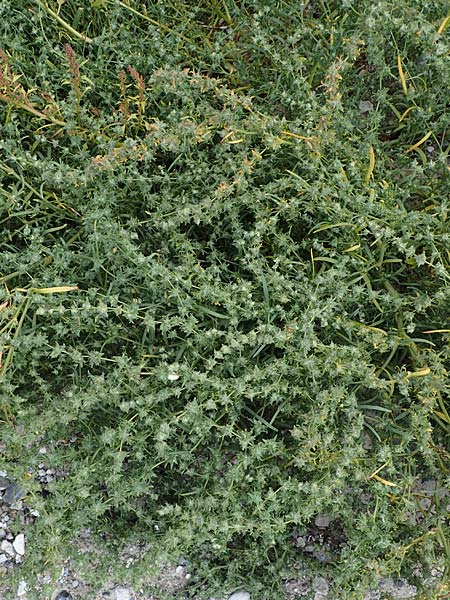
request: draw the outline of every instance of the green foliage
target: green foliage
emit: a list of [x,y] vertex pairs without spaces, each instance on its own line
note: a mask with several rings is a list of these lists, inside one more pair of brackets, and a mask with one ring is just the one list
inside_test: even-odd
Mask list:
[[[448,511],[438,497],[414,526],[409,516],[417,511],[417,482],[434,478],[437,489],[449,486],[449,233],[447,221],[449,191],[448,34],[437,32],[446,15],[444,2],[275,2],[269,1],[159,2],[39,2],[17,0],[12,7],[0,6],[0,99],[1,343],[3,347],[0,396],[5,462],[27,488],[29,503],[43,512],[35,524],[35,539],[67,537],[89,524],[99,530],[138,531],[168,552],[187,554],[222,581],[234,582],[252,572],[255,593],[263,594],[287,565],[300,559],[333,579],[351,597],[359,597],[379,574],[411,574],[412,565],[450,559]],[[292,538],[323,512],[337,516],[345,533],[346,545],[326,566],[302,557]],[[67,476],[52,483],[48,497],[41,497],[37,483],[23,475],[42,460],[36,449],[46,442],[50,447],[49,461],[67,468]],[[371,110],[361,113],[360,102],[372,102]]]

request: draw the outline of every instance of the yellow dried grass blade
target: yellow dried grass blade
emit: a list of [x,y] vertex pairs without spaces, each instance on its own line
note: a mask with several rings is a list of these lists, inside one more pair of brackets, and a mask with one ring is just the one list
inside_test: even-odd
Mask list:
[[315,139],[314,138],[298,134],[284,130],[281,133],[284,135],[298,139],[306,141],[312,141]]
[[[373,326],[367,325],[363,323],[356,321],[352,321],[350,322],[356,325],[373,332],[380,333],[387,336],[387,332],[380,328]],[[380,469],[385,467],[387,463],[380,468]]]
[[437,33],[440,34],[442,34],[447,27],[450,22],[450,13],[443,21],[438,29]]
[[374,150],[372,146],[370,146],[369,151],[369,166],[366,173],[365,180],[366,185],[370,182],[371,176],[372,176],[375,164],[375,155]]
[[439,411],[434,411],[435,416],[436,415],[443,421],[450,424],[450,418],[446,415],[443,413]]
[[425,367],[418,370],[414,372],[408,372],[406,377],[408,378],[417,377],[421,377],[430,374],[431,370],[429,367]]
[[422,332],[422,333],[426,334],[443,333],[450,333],[450,329],[437,329],[433,330],[430,330]]
[[377,474],[383,469],[387,466],[388,463],[384,463],[384,464],[375,470],[368,478],[369,479],[373,478],[376,474]]
[[80,289],[76,286],[58,286],[60,287],[38,288],[33,288],[32,291],[36,293],[44,294],[63,293],[72,291]]
[[373,478],[387,486],[392,487],[399,487],[398,485],[394,483],[384,479],[381,477],[377,475],[373,475]]
[[421,138],[417,143],[409,147],[406,151],[406,153],[408,153],[416,149],[421,145],[432,135],[432,131],[429,131],[426,135]]
[[408,90],[405,75],[403,69],[400,53],[398,53],[397,59],[397,63],[399,74],[400,79],[405,96],[409,95],[408,94]]
[[407,108],[401,116],[400,115],[399,122],[402,122],[407,115],[408,115],[410,111],[418,107],[414,106],[410,106],[412,107]]

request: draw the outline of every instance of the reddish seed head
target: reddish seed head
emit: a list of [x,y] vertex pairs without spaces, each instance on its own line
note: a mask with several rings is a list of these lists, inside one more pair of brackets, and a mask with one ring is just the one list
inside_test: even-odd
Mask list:
[[80,71],[73,48],[67,42],[65,45],[65,50],[69,65],[73,88],[76,96],[79,99],[81,95],[80,86]]
[[137,87],[139,91],[140,100],[142,101],[144,100],[145,84],[143,77],[139,74],[139,72],[130,65],[128,67],[128,71],[130,74],[134,79],[136,81]]

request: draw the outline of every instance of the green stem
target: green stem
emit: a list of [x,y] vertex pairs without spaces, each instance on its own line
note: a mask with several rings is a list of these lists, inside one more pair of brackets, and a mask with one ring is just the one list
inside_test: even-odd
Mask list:
[[[141,13],[135,9],[129,6],[120,0],[117,2],[121,7],[129,11],[159,28],[170,33],[175,33],[171,28],[163,24],[158,21],[151,18]],[[184,41],[190,43],[190,40],[178,32],[177,35]]]
[[72,27],[65,21],[45,3],[40,0],[35,0],[36,3],[42,8],[51,16],[65,29],[72,35],[85,42],[90,44],[94,41],[86,35],[77,31]]

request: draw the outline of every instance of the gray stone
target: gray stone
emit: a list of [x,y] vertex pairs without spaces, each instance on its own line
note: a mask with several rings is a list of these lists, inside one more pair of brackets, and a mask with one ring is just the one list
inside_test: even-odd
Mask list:
[[25,539],[24,534],[18,534],[15,538],[13,542],[13,546],[16,553],[22,556],[25,554]]
[[323,596],[327,595],[329,591],[329,584],[327,580],[323,577],[316,577],[313,582],[312,585],[312,589],[319,594]]
[[13,504],[18,501],[25,496],[24,491],[15,483],[10,483],[6,489],[3,497],[3,501],[8,504]]
[[364,597],[364,600],[380,600],[381,595],[380,591],[376,590],[371,590],[367,592]]
[[131,593],[129,589],[121,586],[115,588],[112,595],[111,600],[131,600]]
[[318,527],[322,529],[326,529],[330,524],[333,520],[333,517],[325,515],[318,515],[315,519],[315,525]]
[[0,529],[0,541],[4,540],[6,538],[7,534],[5,529],[1,528]]
[[370,101],[360,101],[359,104],[359,109],[362,114],[368,113],[374,109],[373,103]]
[[73,600],[73,598],[71,594],[65,590],[63,590],[61,591],[56,593],[52,599],[53,600]]
[[5,477],[1,476],[0,479],[0,491],[2,491],[6,489],[10,484],[10,481]]
[[229,596],[228,600],[250,600],[251,596],[250,593],[244,590],[240,590],[236,592],[235,592],[230,596]]
[[309,579],[305,578],[301,579],[295,579],[287,581],[285,585],[286,591],[288,598],[295,598],[299,596],[306,596],[310,591]]
[[2,565],[8,561],[8,557],[4,554],[0,554],[0,565]]
[[415,585],[410,584],[404,579],[393,580],[392,578],[385,578],[380,581],[379,585],[379,589],[383,592],[388,593],[396,600],[405,600],[415,598],[417,594],[417,589]]

